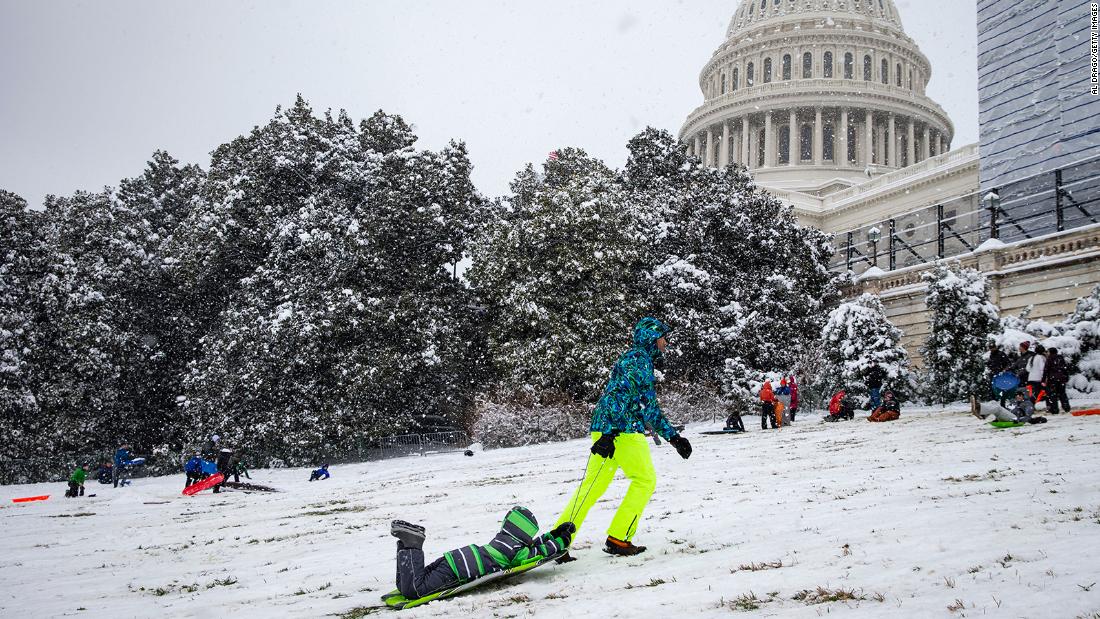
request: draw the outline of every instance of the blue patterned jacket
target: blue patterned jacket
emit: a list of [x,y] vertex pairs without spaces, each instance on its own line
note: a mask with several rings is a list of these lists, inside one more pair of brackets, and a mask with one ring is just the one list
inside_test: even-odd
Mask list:
[[669,326],[655,318],[645,317],[635,326],[632,347],[621,356],[612,369],[608,383],[593,413],[590,431],[604,433],[644,433],[647,425],[666,440],[678,434],[663,414],[658,404],[655,391],[654,360],[660,358],[661,354],[656,345],[657,340],[671,332]]

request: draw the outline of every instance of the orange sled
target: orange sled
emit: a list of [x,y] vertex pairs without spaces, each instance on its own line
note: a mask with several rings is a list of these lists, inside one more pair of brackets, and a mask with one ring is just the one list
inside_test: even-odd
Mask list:
[[1100,409],[1090,409],[1092,410],[1075,411],[1071,413],[1074,417],[1089,416],[1100,415]]
[[41,495],[39,496],[25,497],[17,498],[13,498],[12,502],[16,503],[20,503],[36,501],[40,501],[47,500],[51,495]]

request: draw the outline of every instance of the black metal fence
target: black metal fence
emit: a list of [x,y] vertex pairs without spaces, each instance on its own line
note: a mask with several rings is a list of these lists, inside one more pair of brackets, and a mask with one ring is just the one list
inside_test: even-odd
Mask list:
[[[332,463],[350,463],[385,459],[413,455],[427,455],[467,449],[471,442],[465,431],[445,431],[431,433],[398,435],[365,440],[350,450],[331,451],[327,454],[306,460],[248,451],[244,452],[242,462],[249,468],[277,468],[316,465],[322,460]],[[77,454],[50,457],[0,460],[0,485],[45,482],[65,481],[78,465],[90,466],[87,484],[95,484],[95,469],[102,463],[112,461],[113,452],[105,453]],[[183,464],[192,452],[159,452],[148,456],[147,463],[128,472],[126,476],[134,478],[182,472]]]
[[858,275],[873,267],[891,270],[933,262],[940,259],[971,252],[990,239],[1010,243],[1100,223],[1100,156],[1051,172],[1043,173],[983,192],[976,192],[916,210],[896,217],[838,234],[835,243],[838,249],[830,265],[834,271],[851,271]]

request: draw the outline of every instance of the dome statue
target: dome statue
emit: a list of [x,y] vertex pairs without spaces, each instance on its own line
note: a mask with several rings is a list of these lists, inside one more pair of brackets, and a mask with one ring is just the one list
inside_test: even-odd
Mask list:
[[705,102],[690,114],[679,134],[694,154],[713,167],[736,163],[749,167],[760,185],[821,196],[948,151],[955,130],[945,111],[925,94],[932,67],[915,42],[906,35],[894,0],[743,0],[731,19],[726,38],[705,65],[698,79]]

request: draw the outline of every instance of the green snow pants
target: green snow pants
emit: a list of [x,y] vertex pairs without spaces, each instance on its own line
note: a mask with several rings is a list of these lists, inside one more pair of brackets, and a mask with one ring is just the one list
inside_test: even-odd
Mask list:
[[[613,457],[606,459],[594,454],[589,456],[584,479],[559,519],[557,523],[572,522],[579,531],[590,509],[606,491],[618,470],[622,469],[630,484],[626,494],[615,515],[607,532],[609,536],[629,542],[637,529],[642,513],[655,489],[656,476],[651,457],[649,443],[643,433],[619,434],[615,439],[615,451]],[[600,438],[601,433],[595,431],[592,435],[593,443]],[[578,539],[575,532],[572,539]]]

